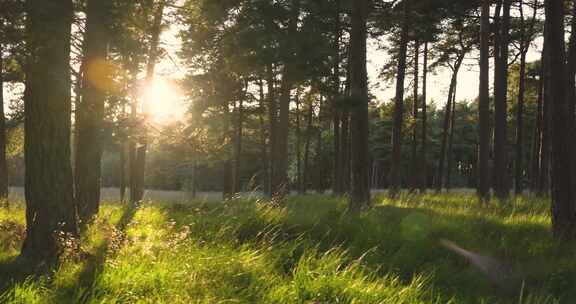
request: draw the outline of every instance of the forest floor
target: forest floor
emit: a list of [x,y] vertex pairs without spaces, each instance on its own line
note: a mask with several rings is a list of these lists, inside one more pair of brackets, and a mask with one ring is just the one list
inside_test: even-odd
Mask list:
[[20,203],[9,210],[0,209],[0,303],[395,303],[576,303],[576,245],[554,241],[549,232],[548,200],[519,197],[505,207],[493,202],[487,207],[478,207],[474,197],[466,194],[418,196],[405,195],[394,201],[376,195],[372,210],[359,215],[347,214],[345,200],[316,195],[290,197],[284,208],[272,207],[264,201],[240,199],[225,202],[147,203],[134,208],[112,203],[104,204],[98,218],[83,235],[81,252],[71,253],[48,276],[28,277],[16,258],[24,232],[24,212]]

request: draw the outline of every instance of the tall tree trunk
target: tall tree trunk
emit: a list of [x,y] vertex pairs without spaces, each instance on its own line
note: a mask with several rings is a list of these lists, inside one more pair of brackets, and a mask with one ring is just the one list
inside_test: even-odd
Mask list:
[[[538,195],[543,196],[549,195],[550,191],[551,145],[551,111],[550,107],[552,100],[552,90],[550,86],[550,78],[552,77],[552,73],[550,60],[551,56],[549,48],[545,42],[543,49],[543,82],[544,80],[542,107],[542,119],[541,123],[542,129],[542,138],[540,148],[540,173],[538,185]],[[545,24],[545,37],[548,30]]]
[[237,115],[236,119],[235,136],[234,161],[233,183],[232,188],[234,193],[239,193],[241,190],[241,174],[242,152],[243,127],[244,113],[244,106],[243,106],[245,95],[246,97],[248,86],[248,82],[247,80],[243,89],[242,95],[239,100],[238,106],[236,110]]
[[526,61],[526,49],[522,49],[520,59],[520,71],[519,88],[517,110],[516,140],[515,175],[515,195],[521,195],[523,191],[523,131],[524,125],[523,121],[524,117],[524,107],[525,85]]
[[354,2],[352,9],[352,25],[350,39],[350,95],[357,104],[351,114],[350,128],[351,146],[351,167],[352,179],[349,206],[350,211],[357,212],[370,206],[369,167],[368,134],[369,130],[368,115],[368,88],[366,58],[366,52],[367,28],[366,28],[368,4],[367,0],[358,0]]
[[[289,184],[287,171],[288,169],[288,149],[289,127],[289,109],[294,79],[294,66],[291,62],[292,52],[290,52],[290,58],[287,58],[283,68],[280,92],[279,112],[277,130],[276,152],[274,162],[275,166],[272,181],[272,192],[276,201],[281,201],[289,191]],[[298,31],[298,21],[300,10],[300,0],[292,0],[291,14],[287,32],[290,37],[295,37]],[[289,43],[288,48],[293,50],[295,46],[292,39]]]
[[[158,48],[164,11],[166,0],[161,0],[155,9],[151,31],[150,49],[149,50],[145,81],[146,85],[149,86],[153,83],[156,64],[159,56],[159,50]],[[134,203],[142,200],[143,198],[145,185],[145,174],[147,145],[147,133],[144,128],[141,143],[136,150],[136,166],[135,187],[131,201]],[[154,101],[144,101],[142,107],[145,114],[149,112],[148,103]]]
[[415,192],[418,187],[420,170],[419,171],[418,150],[418,122],[419,94],[418,90],[419,78],[419,56],[420,46],[419,41],[415,41],[414,68],[414,90],[413,109],[412,113],[413,117],[412,144],[412,162],[411,187],[410,185],[411,192]]
[[534,129],[534,138],[532,146],[531,164],[530,185],[530,189],[531,193],[538,193],[538,186],[539,184],[541,171],[540,156],[542,140],[543,111],[543,104],[544,74],[543,70],[544,58],[543,59],[544,50],[542,53],[539,75],[538,83],[537,106],[536,119]]
[[343,166],[342,171],[342,190],[343,194],[349,193],[351,188],[351,149],[350,126],[350,112],[346,111],[342,111],[341,116],[341,144],[342,162]]
[[427,151],[427,127],[427,85],[428,63],[428,42],[425,42],[424,46],[423,63],[423,70],[422,93],[422,125],[420,158],[421,166],[420,165],[421,171],[420,193],[425,193],[428,186],[428,179],[427,174],[428,170]]
[[333,178],[332,183],[332,190],[334,195],[343,195],[343,160],[341,146],[341,110],[338,108],[337,101],[340,95],[340,58],[341,26],[341,21],[340,12],[341,14],[340,0],[336,0],[335,24],[334,39],[334,64],[332,73],[333,81],[332,80],[333,92],[332,98],[333,104],[333,120],[334,142]]
[[296,144],[295,151],[297,163],[296,162],[297,180],[297,189],[299,194],[304,194],[303,188],[302,177],[302,163],[301,140],[301,114],[299,93],[298,92],[295,98],[296,109]]
[[510,14],[511,0],[503,0],[503,13],[500,27],[496,28],[499,32],[497,36],[498,52],[495,61],[495,86],[494,90],[495,98],[494,149],[494,191],[499,200],[504,201],[508,198],[509,193],[508,172],[507,167],[508,163],[507,156],[507,87],[508,65],[508,52],[509,36]]
[[72,0],[26,0],[27,21],[26,31],[28,54],[25,98],[25,157],[26,179],[25,186],[26,208],[26,234],[21,253],[37,265],[54,262],[62,252],[67,238],[78,236],[76,213],[73,191],[73,178],[71,164],[71,150],[70,145],[71,121],[70,37],[73,9]]
[[406,2],[402,2],[404,7],[403,10],[403,21],[402,25],[398,64],[397,69],[395,102],[394,113],[391,163],[389,175],[389,179],[390,183],[389,188],[389,195],[392,199],[398,196],[401,186],[401,157],[402,135],[402,130],[404,106],[403,102],[404,96],[404,86],[408,38],[409,25],[408,24],[408,5]]
[[317,171],[315,187],[317,193],[323,193],[325,189],[324,185],[326,166],[324,155],[322,135],[323,135],[323,121],[324,113],[326,109],[324,105],[324,99],[321,95],[319,101],[318,126],[317,132],[316,157],[316,161]]
[[435,183],[436,187],[435,188],[436,192],[441,192],[444,182],[444,176],[445,164],[447,149],[448,138],[450,133],[450,126],[452,110],[453,102],[457,80],[458,73],[462,62],[464,58],[464,55],[460,55],[456,61],[451,79],[448,96],[445,109],[444,117],[444,121],[441,146],[441,151],[437,171],[438,169],[437,176]]
[[8,172],[6,156],[6,131],[5,120],[4,105],[3,82],[3,56],[2,58],[3,49],[0,41],[0,202],[4,201],[5,206],[8,206]]
[[454,90],[452,98],[452,102],[450,120],[450,127],[448,143],[447,164],[446,173],[446,177],[444,186],[447,192],[451,187],[451,182],[452,164],[454,156],[453,153],[453,143],[455,126],[456,118],[455,120],[456,108],[456,101],[457,83],[457,79],[454,85]]
[[305,146],[304,150],[303,171],[302,192],[306,193],[308,188],[309,166],[311,137],[313,130],[313,116],[314,110],[313,99],[309,98],[310,102],[308,106],[306,136]]
[[547,83],[550,93],[551,113],[554,118],[551,125],[552,156],[552,226],[555,238],[572,240],[576,238],[576,206],[574,202],[573,180],[574,176],[573,167],[573,153],[572,134],[565,130],[573,130],[573,121],[569,112],[568,87],[565,47],[564,42],[564,3],[560,1],[546,0],[545,4],[546,14],[547,35],[545,37],[545,42],[549,48],[548,53],[551,73]]
[[260,186],[263,192],[267,194],[267,189],[269,181],[269,159],[267,145],[267,135],[264,116],[266,112],[264,88],[263,79],[260,79],[258,83],[259,87],[259,111],[260,133],[260,153],[262,161],[261,165],[262,165],[260,177]]
[[481,21],[480,48],[480,61],[479,98],[479,107],[478,111],[479,129],[478,162],[478,167],[477,194],[481,203],[485,203],[489,200],[490,192],[490,171],[489,164],[490,142],[490,112],[489,83],[489,52],[490,34],[489,30],[490,26],[489,16],[490,12],[490,0],[482,0]]
[[102,139],[104,112],[104,107],[108,82],[111,76],[107,74],[106,65],[108,34],[107,28],[110,2],[105,0],[89,0],[87,4],[86,21],[85,56],[83,60],[82,98],[76,111],[76,130],[77,134],[75,166],[75,178],[76,200],[80,225],[84,226],[98,213],[100,200],[101,178],[101,162],[103,146]]
[[271,62],[267,67],[266,74],[267,72],[267,83],[269,111],[268,113],[269,117],[269,147],[268,180],[269,182],[266,189],[266,192],[269,197],[273,197],[273,186],[275,182],[276,166],[277,143],[278,107],[275,92],[275,85],[274,68]]

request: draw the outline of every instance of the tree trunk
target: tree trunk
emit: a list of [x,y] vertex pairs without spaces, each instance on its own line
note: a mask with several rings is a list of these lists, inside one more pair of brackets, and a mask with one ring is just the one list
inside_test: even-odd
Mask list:
[[389,175],[390,176],[389,195],[392,198],[396,198],[398,195],[401,188],[401,162],[402,130],[404,106],[403,102],[404,96],[404,86],[408,38],[408,3],[402,2],[404,7],[403,10],[403,22],[401,32],[401,38],[400,43],[398,64],[397,68],[396,87],[393,130],[392,147],[391,163]]
[[269,64],[267,68],[267,83],[269,110],[268,114],[269,116],[269,147],[268,179],[269,183],[267,185],[266,192],[269,197],[272,197],[273,193],[273,187],[276,171],[276,159],[277,142],[278,108],[275,93],[275,88],[274,81],[275,83],[273,65]]
[[332,74],[333,72],[333,93],[332,97],[333,101],[333,119],[334,141],[334,152],[332,188],[333,194],[339,196],[343,194],[343,160],[341,146],[341,111],[336,104],[340,94],[340,52],[341,32],[340,3],[342,3],[338,0],[336,3],[335,25],[334,40],[334,64]]
[[[531,164],[530,185],[530,189],[531,193],[538,193],[538,187],[540,178],[541,170],[540,159],[540,155],[542,140],[543,111],[543,95],[544,83],[543,79],[544,77],[543,66],[544,60],[542,56],[541,60],[541,64],[539,74],[538,86],[537,105],[537,109],[535,125],[534,130],[534,138],[532,146]],[[542,51],[542,55],[545,53]]]
[[26,115],[25,124],[25,156],[26,178],[25,186],[26,208],[26,234],[21,253],[37,265],[54,262],[62,252],[69,238],[78,236],[76,213],[73,191],[73,178],[71,164],[71,150],[70,145],[71,121],[70,37],[73,9],[72,0],[56,0],[52,1],[34,0],[26,0],[27,21],[26,30],[28,57],[25,98],[24,98]]
[[308,186],[309,166],[309,157],[310,151],[311,137],[313,129],[313,115],[314,111],[313,100],[311,97],[307,115],[307,119],[306,138],[304,152],[303,171],[302,192],[307,193]]
[[6,130],[5,119],[4,106],[3,83],[3,56],[2,58],[3,49],[0,41],[0,204],[3,200],[4,205],[8,208],[8,172],[6,156]]
[[453,72],[451,79],[448,96],[445,109],[443,130],[442,137],[440,158],[438,164],[438,171],[435,185],[436,185],[435,189],[437,193],[441,192],[444,182],[444,176],[445,164],[447,149],[448,138],[450,133],[450,126],[453,102],[459,69],[464,58],[464,55],[459,55],[454,67]]
[[263,79],[260,79],[258,85],[259,83],[259,111],[260,133],[260,153],[262,161],[261,165],[262,165],[260,180],[260,186],[263,192],[267,194],[267,186],[269,182],[269,174],[268,176],[269,169],[268,165],[269,161],[267,145],[267,136],[264,116],[266,112],[265,99]]
[[428,42],[425,42],[424,47],[423,70],[422,93],[422,122],[421,145],[421,154],[420,158],[421,166],[420,165],[421,171],[420,193],[425,193],[428,186],[427,167],[428,169],[427,154],[427,100],[427,85],[428,63]]
[[447,192],[451,189],[451,182],[452,162],[454,157],[453,152],[453,142],[455,126],[456,103],[457,81],[457,79],[454,85],[454,90],[452,98],[452,102],[450,120],[450,127],[448,143],[447,163],[446,174],[446,178],[444,186]]
[[356,104],[351,114],[350,130],[351,144],[351,169],[352,177],[351,190],[349,204],[349,211],[356,212],[365,209],[370,206],[369,167],[369,162],[368,139],[369,134],[368,111],[368,88],[366,58],[366,49],[367,31],[366,24],[368,5],[367,0],[358,0],[353,3],[351,18],[352,18],[352,25],[350,39],[350,95]]
[[96,216],[99,210],[101,182],[101,162],[103,146],[102,138],[105,100],[108,80],[113,75],[108,75],[105,67],[107,54],[108,34],[106,27],[110,2],[103,0],[89,0],[87,4],[86,21],[86,32],[84,44],[85,50],[85,56],[83,60],[82,98],[76,110],[76,128],[77,136],[75,160],[75,178],[76,200],[80,225],[84,226]]
[[302,164],[301,141],[301,126],[300,119],[301,121],[300,106],[300,101],[299,94],[298,92],[295,98],[296,110],[296,144],[295,151],[297,163],[296,162],[297,180],[297,189],[299,194],[304,194],[303,188],[302,177]]
[[[275,201],[281,201],[289,191],[289,184],[287,171],[288,169],[288,149],[289,127],[289,109],[291,97],[291,92],[293,87],[294,67],[292,63],[287,61],[293,60],[291,51],[289,58],[287,58],[283,68],[280,95],[279,113],[278,117],[276,150],[274,162],[275,166],[272,181],[272,193]],[[288,29],[289,37],[295,37],[297,33],[298,21],[300,10],[300,0],[292,0],[291,14]],[[287,47],[292,50],[295,46],[291,41]]]
[[550,93],[550,107],[551,113],[554,118],[551,125],[552,159],[552,226],[555,238],[572,240],[576,238],[576,218],[573,185],[573,155],[572,134],[565,130],[573,130],[573,121],[571,121],[570,105],[568,90],[567,69],[565,61],[566,57],[564,47],[564,2],[553,0],[545,0],[547,33],[545,39],[548,49],[548,53],[551,73],[547,82]]
[[509,33],[511,0],[503,0],[503,15],[501,21],[501,26],[497,28],[499,32],[497,36],[498,51],[495,58],[495,86],[494,90],[495,98],[494,149],[494,191],[499,200],[504,201],[508,198],[509,192],[508,184],[507,155],[507,87],[508,65],[508,55]]
[[[550,60],[551,56],[549,52],[547,44],[544,44],[543,49],[543,82],[544,80],[542,107],[542,119],[541,123],[542,129],[542,138],[540,148],[540,173],[538,185],[538,196],[544,196],[549,195],[550,187],[551,145],[551,113],[550,105],[552,101],[552,90],[549,85],[552,72]],[[548,30],[545,24],[545,28],[544,32],[547,33]]]
[[481,23],[480,48],[480,63],[479,98],[479,107],[478,111],[479,131],[478,160],[478,167],[477,194],[481,203],[488,202],[490,195],[490,171],[489,164],[490,142],[490,112],[489,83],[489,51],[490,34],[489,30],[490,26],[489,16],[490,10],[490,0],[482,0]]
[[418,118],[419,98],[418,93],[419,75],[419,56],[420,46],[419,41],[415,41],[414,68],[414,78],[413,109],[412,113],[413,117],[412,144],[412,165],[411,184],[410,188],[411,192],[415,192],[418,187],[420,170],[419,169],[419,164],[417,152],[418,152]]
[[244,99],[247,93],[248,87],[248,83],[247,80],[245,85],[236,110],[237,115],[236,119],[235,136],[234,161],[233,183],[232,188],[234,194],[241,192],[241,174],[242,152],[243,129],[244,111],[244,106],[243,108]]
[[[158,48],[164,11],[166,0],[161,0],[154,13],[153,24],[151,28],[151,34],[150,47],[149,51],[145,82],[147,86],[151,85],[154,79],[155,68],[159,54],[159,50]],[[145,184],[145,180],[147,144],[147,134],[145,127],[144,125],[143,135],[141,140],[141,144],[137,147],[136,154],[136,173],[134,186],[136,187],[133,192],[134,196],[130,197],[132,202],[138,202],[143,199]],[[143,101],[143,111],[146,115],[148,112],[148,103],[154,101]]]
[[523,131],[524,125],[523,121],[524,111],[525,82],[526,64],[526,51],[521,49],[520,64],[520,70],[519,89],[517,111],[516,142],[516,154],[515,161],[516,159],[515,170],[515,195],[521,195],[523,191]]

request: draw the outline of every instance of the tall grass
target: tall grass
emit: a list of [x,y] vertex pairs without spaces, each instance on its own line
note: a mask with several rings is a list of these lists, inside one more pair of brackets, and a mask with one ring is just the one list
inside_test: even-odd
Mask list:
[[[265,201],[235,199],[224,202],[191,202],[187,204],[147,203],[134,211],[115,204],[106,204],[99,218],[83,236],[84,257],[65,260],[52,274],[34,278],[16,278],[10,267],[18,248],[0,248],[0,283],[1,290],[0,302],[15,303],[405,303],[576,303],[576,264],[574,260],[575,245],[555,242],[550,236],[547,201],[522,197],[505,206],[494,203],[480,209],[472,195],[427,195],[417,196],[405,194],[396,201],[376,196],[374,207],[368,212],[356,215],[346,213],[346,200],[317,195],[294,197],[282,208],[272,207]],[[512,268],[515,280],[507,289],[493,282],[464,258],[440,245],[444,238],[477,254],[492,257]],[[0,212],[0,227],[6,223],[23,224],[22,209]],[[17,229],[0,229],[0,238],[18,234]]]

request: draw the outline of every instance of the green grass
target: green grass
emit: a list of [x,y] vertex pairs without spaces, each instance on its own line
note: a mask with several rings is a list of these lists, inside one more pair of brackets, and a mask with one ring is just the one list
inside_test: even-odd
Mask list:
[[[83,236],[83,254],[67,259],[49,275],[29,277],[19,274],[15,259],[23,233],[23,209],[0,210],[0,302],[5,303],[539,303],[576,303],[576,274],[575,245],[555,242],[549,232],[548,203],[544,200],[521,198],[502,208],[495,203],[485,208],[478,207],[474,196],[454,195],[403,196],[394,202],[377,196],[373,210],[359,215],[347,215],[345,201],[324,196],[311,195],[291,198],[284,208],[272,208],[264,201],[193,202],[186,204],[148,203],[133,211],[116,204],[105,204],[98,219]],[[506,288],[498,287],[465,259],[441,245],[441,239],[447,239],[473,252],[494,257],[511,265],[518,278]]]

